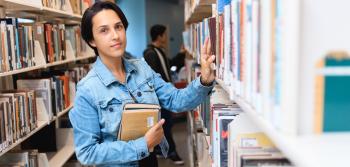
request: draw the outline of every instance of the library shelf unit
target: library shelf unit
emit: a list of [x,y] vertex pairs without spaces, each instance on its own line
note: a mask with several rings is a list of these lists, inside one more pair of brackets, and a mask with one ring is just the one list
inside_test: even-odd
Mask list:
[[46,126],[50,123],[57,120],[63,115],[67,113],[73,106],[72,104],[71,106],[70,106],[57,114],[57,116],[54,116],[53,119],[48,122],[46,121],[38,121],[37,126],[37,128],[30,132],[30,133],[19,139],[14,143],[13,143],[5,149],[4,150],[0,152],[0,156],[2,156],[4,154],[17,146],[27,139],[40,130]]
[[[83,15],[76,14],[72,12],[71,0],[66,0],[68,3],[66,11],[43,6],[42,0],[0,0],[0,18],[3,18],[7,16],[34,20],[34,22],[43,22],[48,21],[48,23],[59,24],[64,24],[70,26],[78,26]],[[78,42],[73,40],[80,40],[82,39],[76,36],[72,41],[68,37],[66,33],[66,37],[64,42],[65,46],[65,57],[63,60],[59,60],[48,63],[46,61],[45,55],[42,54],[44,49],[35,38],[33,41],[33,50],[35,54],[34,59],[35,65],[18,69],[0,72],[0,87],[2,89],[13,89],[13,75],[22,74],[29,72],[39,72],[35,70],[50,70],[50,67],[69,66],[73,63],[79,64],[81,62],[90,62],[90,60],[96,57],[92,49],[87,46],[83,47],[84,43]],[[62,118],[66,117],[67,113],[73,108],[73,101],[71,104],[63,110],[58,112],[56,116],[54,116],[49,120],[37,120],[37,127],[5,148],[0,153],[0,157],[2,156],[11,150],[15,150],[20,149],[22,143],[50,124],[56,123],[56,139],[57,151],[46,153],[49,167],[61,167],[71,158],[74,153],[73,134],[73,130],[70,128],[58,128],[59,120]],[[76,45],[80,45],[79,49],[71,47],[74,45],[71,42],[77,42]],[[80,32],[76,29],[75,33]],[[6,82],[5,86],[1,84]],[[12,86],[6,85],[8,84],[12,85]]]
[[[285,63],[281,70],[286,73],[280,78],[286,82],[282,84],[283,91],[288,92],[281,95],[284,100],[290,98],[291,102],[285,101],[284,108],[289,115],[293,117],[291,121],[294,129],[290,131],[276,127],[273,122],[252,106],[254,106],[247,99],[240,95],[232,93],[232,88],[222,80],[216,77],[216,82],[231,96],[230,100],[238,104],[240,107],[253,121],[273,142],[277,147],[295,166],[306,167],[311,167],[346,166],[348,163],[348,156],[350,152],[350,132],[326,132],[316,133],[302,129],[306,125],[309,130],[310,124],[304,122],[311,121],[310,116],[314,110],[311,97],[314,92],[309,90],[314,87],[314,74],[321,71],[314,70],[311,64],[332,52],[332,50],[337,50],[349,52],[350,48],[343,43],[347,38],[349,24],[341,21],[350,15],[340,12],[345,11],[345,7],[348,2],[338,0],[334,3],[330,4],[325,1],[320,1],[316,4],[309,0],[303,1],[282,1],[286,4],[282,8],[283,12],[289,20],[283,23],[283,32],[282,37],[289,40],[283,41],[282,52]],[[188,0],[185,4],[196,4],[185,8],[185,24],[187,25],[202,22],[204,18],[213,16],[204,16],[202,11],[196,13],[195,9],[201,6],[197,4],[202,1]],[[349,68],[339,69],[325,68],[325,73],[333,71],[338,73],[333,75],[349,75]],[[333,11],[331,15],[320,15],[323,9],[328,9]],[[197,52],[192,50],[186,50],[193,58],[198,57]],[[210,144],[210,139],[207,135],[203,140]],[[261,34],[263,39],[272,34]],[[214,13],[213,8],[208,9],[207,13],[211,12]],[[266,53],[267,48],[260,48]],[[212,6],[216,6],[216,1],[214,1]],[[269,9],[265,5],[263,10]],[[271,45],[261,44],[264,47]],[[217,53],[219,48],[215,48]],[[188,18],[197,18],[192,20]],[[188,118],[193,119],[193,116]],[[196,17],[199,15],[203,17]]]

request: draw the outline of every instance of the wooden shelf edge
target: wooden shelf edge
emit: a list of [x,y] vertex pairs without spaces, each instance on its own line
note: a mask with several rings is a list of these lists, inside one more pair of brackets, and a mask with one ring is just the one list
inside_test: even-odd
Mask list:
[[19,139],[14,143],[9,146],[4,150],[1,153],[0,151],[0,156],[4,155],[6,153],[12,149],[17,146],[25,140],[34,134],[38,131],[40,130],[47,125],[47,122],[45,121],[42,121],[38,122],[38,127],[25,136]]
[[211,4],[199,4],[194,7],[190,14],[186,16],[186,18],[185,23],[189,24],[196,23],[201,21],[205,18],[212,16],[212,8]]
[[57,62],[50,63],[42,65],[35,66],[31,67],[28,67],[16,70],[5,72],[0,73],[0,77],[10,76],[11,75],[23,73],[40,69],[44,69],[44,68],[56,66],[76,61],[87,59],[95,57],[95,55],[91,55],[93,56],[86,56],[80,57],[73,59],[65,60]]
[[61,10],[48,7],[44,7],[46,6],[42,7],[42,11],[45,13],[51,14],[57,16],[62,16],[68,18],[77,19],[81,19],[82,17],[81,15],[73,13],[68,12]]
[[52,154],[49,159],[49,166],[52,167],[60,167],[64,165],[74,153],[74,145],[72,144],[67,144],[58,150],[57,152],[53,153]]
[[22,2],[24,1],[18,0],[0,0],[0,2],[2,2],[3,3],[5,7],[9,5],[10,6],[16,6],[27,7],[27,10],[41,10],[42,6],[42,4],[38,4],[30,3],[29,0]]
[[13,7],[18,7],[13,9],[15,11],[20,10],[29,12],[30,11],[31,11],[38,14],[42,14],[44,13],[45,15],[52,16],[55,18],[59,17],[63,17],[72,19],[79,20],[82,18],[82,15],[76,14],[61,10],[48,7],[44,6],[41,4],[30,3],[29,0],[22,2],[24,1],[16,0],[0,0],[4,5],[6,7],[12,8]]

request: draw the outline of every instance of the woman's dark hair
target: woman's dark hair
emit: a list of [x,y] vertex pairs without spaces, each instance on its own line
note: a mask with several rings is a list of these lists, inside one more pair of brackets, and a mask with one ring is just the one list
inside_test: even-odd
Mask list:
[[93,35],[92,26],[93,28],[92,21],[93,17],[98,13],[103,10],[108,9],[113,10],[120,18],[122,23],[126,30],[128,26],[128,22],[124,14],[120,8],[114,3],[107,1],[101,1],[94,3],[91,7],[87,8],[83,15],[81,23],[81,33],[82,37],[86,42],[94,51],[97,56],[98,54],[97,48],[91,46],[89,42],[93,40]]
[[157,25],[153,25],[150,30],[150,33],[152,42],[156,40],[158,36],[159,36],[163,35],[166,30],[166,27],[163,25],[155,24]]

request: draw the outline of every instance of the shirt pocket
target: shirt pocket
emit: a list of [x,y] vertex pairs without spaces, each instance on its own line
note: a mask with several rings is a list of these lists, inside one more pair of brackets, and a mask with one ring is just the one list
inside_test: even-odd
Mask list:
[[158,98],[156,94],[153,81],[150,79],[148,79],[138,87],[138,90],[137,95],[143,99],[142,103],[159,104]]
[[122,112],[122,100],[119,99],[115,97],[110,97],[103,100],[99,101],[99,107],[101,115],[100,119],[101,131],[103,133],[107,133],[103,135],[108,135],[106,136],[112,135],[114,139],[116,139],[117,133],[119,130],[121,120]]

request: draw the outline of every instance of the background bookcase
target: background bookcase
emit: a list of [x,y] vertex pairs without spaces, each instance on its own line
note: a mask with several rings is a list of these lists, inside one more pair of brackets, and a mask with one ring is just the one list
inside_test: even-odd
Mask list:
[[[346,83],[350,71],[347,62],[349,58],[349,48],[348,42],[350,24],[344,21],[350,14],[345,12],[349,2],[337,0],[330,3],[324,0],[315,2],[310,0],[295,1],[281,0],[237,0],[225,1],[186,0],[185,5],[185,20],[186,29],[183,35],[187,51],[199,63],[199,51],[205,35],[210,35],[210,18],[214,18],[216,22],[214,39],[216,47],[213,51],[217,58],[216,66],[217,76],[216,81],[228,94],[228,98],[238,104],[251,118],[271,139],[282,152],[297,166],[343,166],[347,164],[346,155],[350,150],[350,146],[347,141],[350,137],[350,130],[347,124],[350,120],[348,108],[339,109],[339,107],[347,105],[342,103],[342,99],[350,98],[350,94],[340,94],[341,90],[346,93]],[[227,15],[225,7],[231,4],[229,8],[236,13],[236,19],[230,12],[230,24],[239,24],[238,29],[233,29],[220,33],[220,17]],[[331,85],[325,81],[334,78],[341,79],[335,84]],[[337,92],[337,87],[341,88],[338,94],[329,95],[323,92]],[[244,23],[242,31],[241,22],[235,22],[243,17]],[[328,63],[332,60],[340,64],[332,66]],[[329,111],[338,107],[338,112],[334,114]],[[228,46],[225,45],[227,36],[231,40]],[[231,65],[235,66],[232,70],[228,70]],[[220,36],[225,38],[220,42]],[[333,101],[328,101],[332,95]],[[238,73],[244,76],[239,78]],[[237,57],[242,59],[237,61]],[[329,84],[328,88],[324,84]]]
[[[41,76],[42,73],[49,73],[52,71],[64,70],[62,71],[75,70],[75,68],[82,68],[93,61],[96,57],[93,51],[87,44],[82,41],[81,37],[75,38],[75,41],[70,41],[65,33],[65,40],[62,46],[65,45],[65,58],[55,59],[55,61],[46,62],[46,56],[43,51],[47,48],[41,48],[38,41],[33,37],[33,47],[34,51],[33,60],[35,64],[31,66],[11,70],[7,70],[0,72],[0,90],[7,90],[14,89],[16,84],[16,80],[24,76],[46,77],[48,76]],[[94,3],[94,1],[78,0],[58,0],[54,1],[40,0],[0,0],[0,18],[8,17],[29,19],[34,21],[34,23],[39,22],[58,24],[63,24],[66,26],[79,26],[83,11],[90,5]],[[38,120],[35,128],[28,133],[3,148],[0,152],[0,158],[12,150],[21,150],[21,144],[25,142],[50,124],[54,124],[56,128],[56,140],[57,152],[52,152],[46,153],[47,163],[43,166],[57,167],[64,166],[74,153],[73,136],[72,128],[60,128],[61,120],[67,120],[67,114],[73,106],[73,102],[70,100],[70,105],[64,107],[64,109],[60,111],[56,111],[57,114],[45,121]],[[72,42],[76,42],[78,40],[81,42],[78,47],[83,47],[78,50]],[[2,54],[2,56],[10,57],[11,56]],[[64,5],[60,3],[65,2]]]

